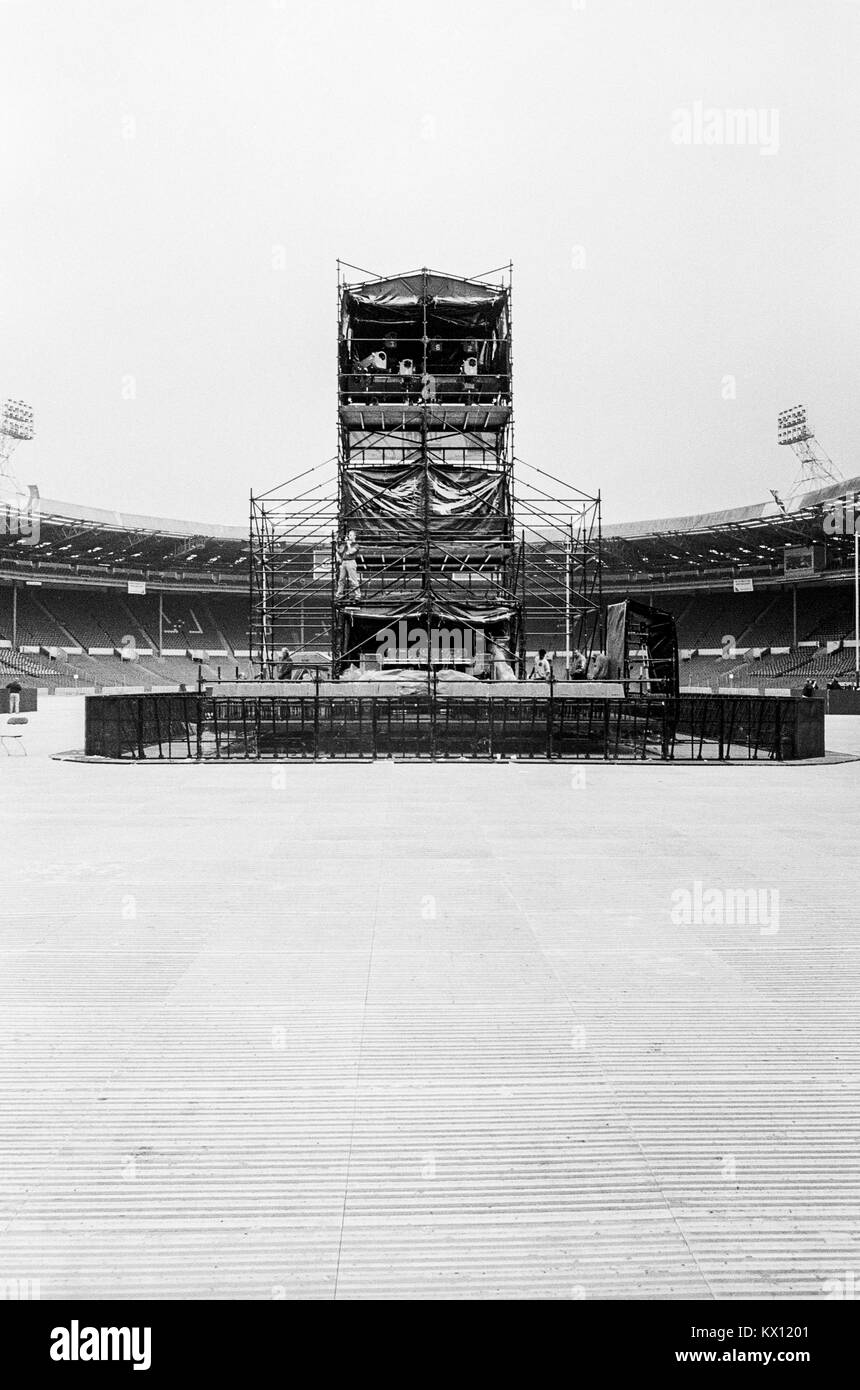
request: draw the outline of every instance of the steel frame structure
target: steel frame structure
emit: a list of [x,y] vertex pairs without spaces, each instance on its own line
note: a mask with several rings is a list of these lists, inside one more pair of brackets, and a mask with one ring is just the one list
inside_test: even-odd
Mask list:
[[[379,460],[403,461],[420,474],[420,506],[400,532],[387,539],[358,537],[362,603],[374,611],[422,613],[427,630],[448,601],[475,612],[498,606],[511,614],[506,643],[518,675],[525,676],[528,621],[537,644],[556,654],[566,670],[576,649],[587,658],[602,640],[601,501],[515,456],[512,384],[512,266],[488,273],[501,279],[458,281],[504,297],[504,337],[480,345],[495,370],[468,377],[433,370],[432,350],[455,344],[429,329],[428,310],[435,273],[423,268],[407,278],[422,285],[417,354],[410,377],[352,369],[358,352],[383,340],[378,336],[357,348],[345,329],[344,296],[375,281],[348,279],[346,263],[337,262],[338,454],[316,468],[306,469],[279,487],[251,497],[249,537],[250,651],[259,679],[273,676],[281,649],[326,655],[334,676],[361,660],[368,643],[367,630],[355,637],[355,605],[337,602],[337,540],[354,522],[361,531],[361,516],[351,501],[351,470]],[[430,516],[430,470],[467,458],[478,459],[480,468],[499,477],[490,536],[447,533]],[[379,277],[377,283],[402,280],[407,277]]]
[[[392,541],[361,541],[362,593],[365,606],[395,611],[409,605],[422,618],[428,634],[446,598],[466,605],[497,604],[513,613],[508,644],[520,665],[525,657],[521,579],[523,552],[514,532],[513,487],[513,417],[511,387],[511,265],[501,268],[501,282],[460,281],[503,299],[506,333],[500,342],[474,338],[475,350],[491,356],[492,371],[469,377],[440,369],[433,357],[452,349],[465,335],[430,327],[432,290],[440,278],[426,267],[406,275],[355,281],[345,275],[346,265],[337,262],[338,471],[338,514],[341,533],[352,525],[357,508],[350,506],[350,475],[354,467],[391,458],[420,471],[420,514]],[[492,515],[496,533],[493,539],[447,535],[431,521],[430,468],[444,466],[456,455],[477,454],[481,467],[498,473],[497,501]],[[366,340],[354,336],[347,308],[351,291],[391,282],[418,286],[409,339],[413,343],[407,375],[355,370],[356,358],[385,344],[397,345],[396,335],[379,331]],[[350,608],[332,599],[333,670],[337,672],[361,659],[368,636],[356,637]]]
[[332,534],[338,520],[332,469],[333,459],[301,473],[278,488],[250,498],[249,563],[250,606],[249,631],[251,659],[261,679],[273,676],[279,652],[284,648],[326,649],[330,644],[333,553]]

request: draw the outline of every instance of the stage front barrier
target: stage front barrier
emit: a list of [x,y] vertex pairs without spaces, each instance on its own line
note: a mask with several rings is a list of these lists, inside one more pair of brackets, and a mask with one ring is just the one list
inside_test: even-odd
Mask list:
[[392,758],[430,761],[515,759],[545,761],[724,761],[744,759],[783,761],[824,755],[824,701],[762,696],[682,695],[676,699],[643,696],[573,695],[534,685],[524,694],[500,683],[478,693],[456,694],[414,689],[408,693],[365,693],[361,687],[297,686],[274,693],[198,693],[90,696],[86,701],[86,757],[145,761],[372,760]]

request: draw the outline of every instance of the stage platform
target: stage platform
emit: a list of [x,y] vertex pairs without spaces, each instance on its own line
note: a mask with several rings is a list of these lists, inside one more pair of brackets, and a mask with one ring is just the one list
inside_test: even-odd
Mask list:
[[[403,679],[320,681],[318,688],[321,698],[339,700],[374,697],[384,698],[430,695],[434,686],[425,676],[420,679],[409,678]],[[523,699],[548,698],[550,691],[550,682],[524,681],[446,681],[439,679],[435,684],[436,698]],[[204,692],[215,696],[281,698],[314,697],[317,687],[315,681],[254,681],[224,682],[204,685]],[[625,696],[624,682],[619,681],[557,681],[552,684],[552,698],[624,700]]]

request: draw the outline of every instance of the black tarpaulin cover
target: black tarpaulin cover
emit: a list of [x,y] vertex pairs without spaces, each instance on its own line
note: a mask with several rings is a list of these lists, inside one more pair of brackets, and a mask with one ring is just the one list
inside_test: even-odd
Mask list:
[[394,309],[411,308],[420,305],[424,300],[439,307],[471,310],[504,305],[507,293],[502,287],[486,285],[437,273],[419,273],[372,282],[348,288],[346,292],[346,301],[358,307],[381,307]]
[[[431,588],[430,605],[431,622],[435,625],[444,622],[455,623],[463,627],[481,630],[499,627],[509,622],[515,612],[512,607],[501,605],[482,606],[460,603],[454,598]],[[382,602],[351,605],[349,609],[350,620],[353,625],[371,622],[384,626],[404,620],[418,624],[425,624],[427,619],[427,599],[423,596],[386,607]]]
[[433,535],[496,538],[504,534],[507,518],[503,515],[504,497],[504,477],[498,471],[432,464],[425,470],[421,464],[348,468],[343,475],[343,514],[362,540],[388,540],[423,533],[426,512],[429,533]]
[[371,325],[405,328],[418,322],[426,305],[433,331],[440,331],[440,325],[448,324],[463,330],[470,330],[483,336],[497,328],[503,337],[507,320],[507,291],[501,287],[481,284],[441,274],[429,273],[425,276],[419,273],[345,288],[342,300],[342,330],[345,337],[349,323],[361,325],[358,337],[363,337]]
[[654,677],[664,683],[668,693],[677,693],[678,681],[677,639],[674,614],[629,599],[620,603],[607,605],[607,628],[606,651],[609,668],[607,674],[609,679],[624,678],[627,674],[627,661],[632,646],[645,646]]
[[606,674],[608,679],[619,679],[624,675],[626,660],[626,643],[627,601],[607,605],[607,621],[606,654],[608,665]]

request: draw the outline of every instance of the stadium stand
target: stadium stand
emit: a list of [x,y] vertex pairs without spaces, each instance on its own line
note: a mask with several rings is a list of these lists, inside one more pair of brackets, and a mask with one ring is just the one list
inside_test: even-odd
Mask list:
[[43,659],[25,652],[0,648],[0,679],[4,684],[16,676],[23,676],[42,687],[53,688],[60,685],[75,685],[73,673],[65,666],[47,662]]
[[[21,671],[44,687],[196,685],[202,666],[203,678],[253,676],[248,654],[248,529],[125,515],[42,499],[39,546],[29,549],[0,534],[0,669]],[[675,614],[680,650],[692,654],[680,664],[682,685],[761,687],[802,685],[809,676],[821,680],[853,673],[853,649],[826,653],[825,644],[853,639],[852,538],[825,535],[824,512],[836,499],[860,493],[860,477],[799,497],[789,515],[772,503],[661,521],[603,525],[603,600],[638,596]],[[561,649],[563,635],[553,628],[553,605],[536,592],[527,616],[528,648]],[[788,573],[785,550],[805,545],[816,557],[808,572]],[[724,636],[735,638],[737,656],[726,662],[717,654]],[[13,653],[12,584],[17,586],[17,652]],[[123,661],[118,652],[127,638],[133,639],[137,660]],[[753,592],[735,592],[734,579],[754,584]],[[303,626],[298,619],[294,642],[303,645]],[[146,586],[146,593],[128,593],[131,584]],[[159,592],[162,617],[159,649]]]
[[853,632],[853,609],[852,598],[848,593],[838,594],[825,592],[812,595],[804,595],[804,620],[798,635],[800,640],[816,639],[820,642],[839,640]]
[[[750,647],[790,646],[793,640],[793,607],[791,594],[778,593],[766,599],[757,615],[743,632],[743,644]],[[799,638],[801,625],[799,620]]]
[[[19,589],[17,634],[19,646],[38,647],[46,650],[63,646],[68,641],[61,628],[33,599],[31,589]],[[11,591],[7,588],[0,587],[0,638],[11,641],[13,625]]]
[[226,646],[232,653],[248,650],[248,619],[247,604],[239,603],[234,599],[218,597],[208,599],[208,608],[213,624],[219,635],[223,640],[221,644]]
[[110,629],[111,625],[116,630],[115,600],[110,594],[100,593],[92,600],[87,593],[44,589],[33,602],[62,632],[61,644],[65,646],[82,646],[85,652],[91,648],[112,650],[116,644]]
[[733,684],[742,685],[745,681],[740,677],[749,671],[754,664],[737,657],[732,660],[727,660],[713,656],[694,656],[681,662],[681,686],[728,686]]
[[752,683],[759,684],[763,682],[779,684],[788,684],[782,678],[792,671],[807,658],[800,656],[796,648],[780,655],[764,657],[755,665],[756,680]]
[[829,653],[825,652],[817,653],[804,663],[791,671],[787,684],[793,687],[800,685],[811,679],[822,685],[835,678],[847,677],[853,674],[855,661],[853,649],[840,649]]
[[743,637],[762,605],[762,600],[752,595],[727,594],[698,594],[693,597],[678,621],[680,646],[692,649],[709,648],[719,648],[724,635],[732,635],[739,646],[745,645]]

